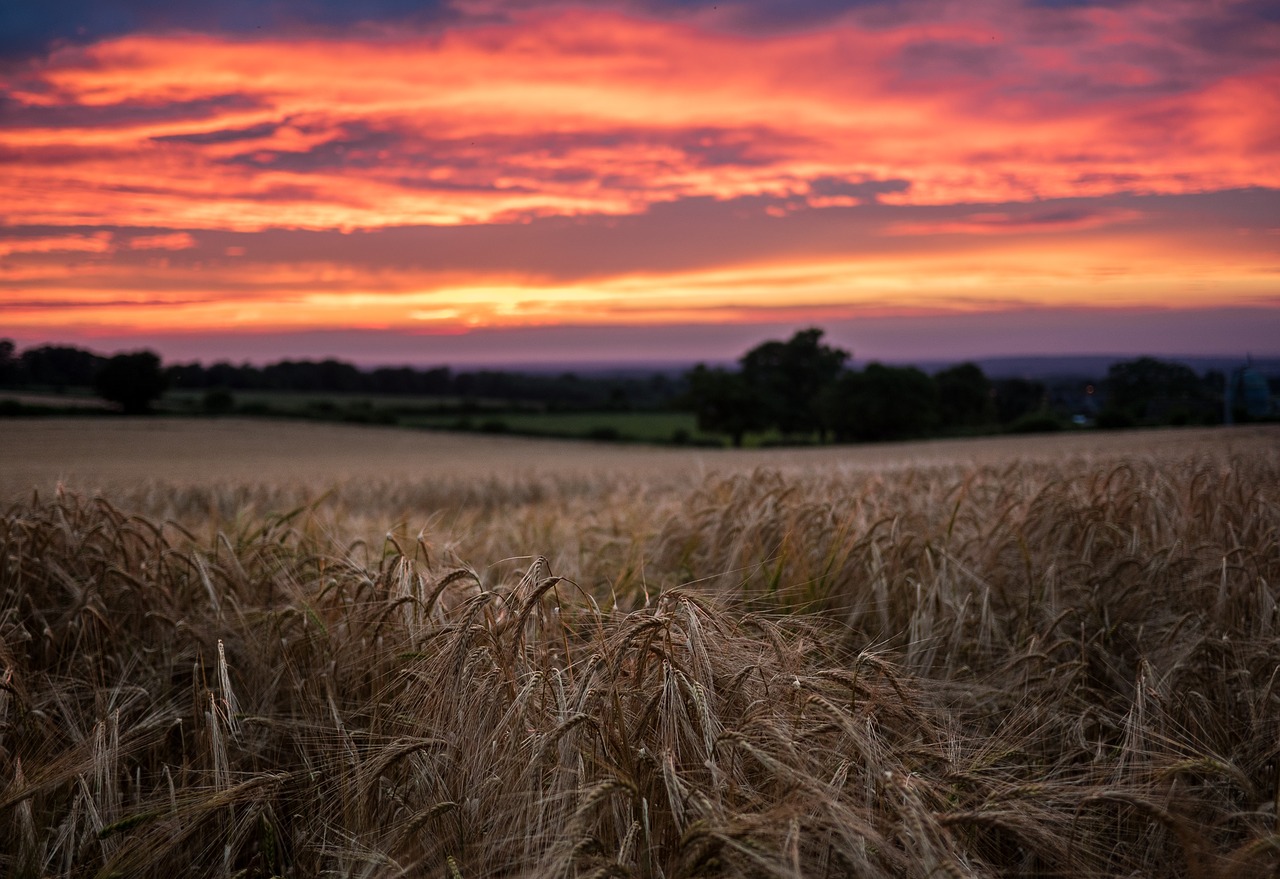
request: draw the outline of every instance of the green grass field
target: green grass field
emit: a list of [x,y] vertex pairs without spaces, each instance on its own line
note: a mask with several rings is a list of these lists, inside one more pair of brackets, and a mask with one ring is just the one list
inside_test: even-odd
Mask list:
[[413,417],[402,419],[403,426],[479,430],[490,432],[509,432],[528,435],[596,439],[616,439],[646,442],[699,442],[721,444],[723,437],[699,432],[695,417],[689,413],[667,412],[579,412],[504,413],[488,415],[452,415]]
[[[236,405],[264,408],[282,412],[304,413],[322,411],[340,411],[379,410],[393,411],[410,410],[431,410],[457,407],[466,403],[482,409],[500,408],[506,405],[504,401],[481,399],[466,400],[456,397],[323,392],[238,390],[230,393]],[[197,412],[201,407],[206,391],[171,390],[164,395],[156,406],[163,411],[184,412]]]
[[[403,427],[500,433],[507,432],[524,435],[637,442],[723,444],[723,437],[699,432],[692,413],[649,411],[559,412],[521,409],[499,400],[357,394],[247,391],[233,393],[235,412],[252,415],[276,415],[324,420],[395,424]],[[170,391],[159,405],[160,410],[180,414],[201,412],[204,393]]]

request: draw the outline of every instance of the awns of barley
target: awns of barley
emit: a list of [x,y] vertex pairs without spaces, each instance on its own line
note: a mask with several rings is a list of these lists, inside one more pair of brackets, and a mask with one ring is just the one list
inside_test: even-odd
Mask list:
[[[1273,453],[1230,460],[1093,462],[867,473],[760,472],[753,477],[711,477],[679,502],[618,511],[632,537],[585,507],[562,514],[580,526],[575,569],[555,546],[520,569],[454,564],[451,537],[391,542],[381,551],[334,541],[332,520],[238,518],[202,536],[71,495],[11,508],[0,523],[0,874],[21,876],[166,875],[312,876],[1050,876],[1265,877],[1280,868],[1280,643],[1276,605],[1280,571],[1280,464]],[[493,537],[495,549],[547,513],[533,497]],[[648,559],[642,578],[605,565],[589,551],[596,540],[616,565],[638,550]]]

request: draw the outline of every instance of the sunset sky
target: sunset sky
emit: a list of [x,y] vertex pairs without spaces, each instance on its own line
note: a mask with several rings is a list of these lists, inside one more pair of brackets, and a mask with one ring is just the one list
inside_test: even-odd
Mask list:
[[232,0],[220,3],[72,0],[51,4],[6,3],[0,13],[0,338],[83,345],[105,353],[149,346],[169,359],[341,357],[363,363],[452,364],[731,359],[756,342],[817,325],[858,357],[900,360],[1034,354],[1280,355],[1280,1],[1166,0],[1160,2],[804,0],[625,0],[587,3]]

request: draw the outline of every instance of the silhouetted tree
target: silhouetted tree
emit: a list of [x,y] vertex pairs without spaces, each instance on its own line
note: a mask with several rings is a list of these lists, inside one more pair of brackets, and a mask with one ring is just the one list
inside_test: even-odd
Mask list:
[[206,372],[202,365],[196,362],[185,364],[171,364],[165,368],[167,386],[176,389],[190,390],[207,388]]
[[1022,417],[1039,411],[1044,408],[1046,397],[1046,388],[1042,382],[1019,378],[1000,379],[993,383],[995,394],[994,399],[998,421],[1003,425],[1008,425]]
[[18,384],[20,367],[20,362],[15,355],[16,351],[15,343],[8,339],[0,339],[0,386],[12,386]]
[[364,376],[354,365],[331,358],[319,362],[307,360],[297,361],[287,360],[265,366],[261,371],[266,386],[271,389],[337,393],[350,393],[364,390]]
[[372,371],[369,375],[371,390],[378,393],[412,395],[445,395],[451,392],[451,377],[449,368],[442,367],[426,370],[417,370],[407,367],[382,367]]
[[741,447],[747,432],[764,429],[769,424],[764,411],[757,403],[742,374],[722,369],[711,369],[700,363],[688,375],[689,388],[687,394],[688,406],[696,413],[699,430],[729,435],[735,447]]
[[822,344],[823,330],[812,328],[798,332],[786,342],[770,341],[751,349],[741,360],[741,374],[754,400],[770,424],[776,425],[783,434],[825,433],[828,427],[824,421],[820,398],[836,379],[850,355],[847,351]]
[[964,363],[937,373],[933,378],[937,389],[938,409],[941,426],[945,428],[961,428],[982,426],[992,421],[995,415],[995,409],[991,384],[979,366],[972,363]]
[[26,383],[47,386],[62,391],[69,387],[91,387],[96,373],[104,362],[104,358],[89,351],[69,346],[41,346],[23,351],[20,358]]
[[1213,414],[1206,384],[1187,366],[1150,357],[1112,364],[1106,380],[1107,399],[1105,415],[1111,420],[1129,419],[1139,422],[1157,423],[1184,422],[1206,413]]
[[261,370],[247,363],[238,366],[225,361],[219,361],[210,366],[206,371],[206,386],[217,387],[224,387],[234,390],[259,390],[267,388],[267,384]]
[[96,393],[107,401],[120,405],[126,414],[140,414],[149,411],[152,402],[162,394],[166,386],[166,377],[161,368],[160,358],[151,351],[139,351],[115,356],[106,361],[96,374],[93,384]]
[[938,418],[936,385],[928,375],[913,367],[892,367],[873,362],[861,372],[849,371],[841,374],[824,398],[824,408],[838,440],[880,441],[925,435],[935,428]]

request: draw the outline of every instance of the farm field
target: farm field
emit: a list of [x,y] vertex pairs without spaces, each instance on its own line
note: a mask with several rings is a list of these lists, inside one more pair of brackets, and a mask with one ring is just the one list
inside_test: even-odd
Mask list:
[[[696,417],[691,413],[656,411],[652,412],[570,412],[506,413],[465,417],[468,423],[484,429],[486,424],[497,431],[531,435],[609,439],[621,439],[660,443],[671,442],[677,434],[684,435],[685,441],[694,440],[722,444],[723,437],[698,431]],[[410,427],[448,428],[457,424],[461,417],[456,415],[434,415],[404,418],[401,423]]]
[[215,875],[460,876],[1271,877],[1280,862],[1280,429],[1256,428],[1069,434],[786,450],[649,448],[328,424],[226,420],[8,419],[0,459],[0,875]]
[[141,489],[147,486],[272,487],[283,491],[328,490],[335,485],[382,480],[394,484],[525,478],[633,476],[649,480],[666,475],[692,479],[708,472],[749,472],[758,467],[900,468],[1063,460],[1076,457],[1106,459],[1208,450],[1230,456],[1238,450],[1263,447],[1280,433],[1276,428],[1193,429],[1010,436],[808,448],[731,450],[634,447],[441,431],[425,433],[370,426],[241,419],[15,418],[3,421],[5,442],[0,449],[0,498],[63,485],[81,493]]
[[[650,443],[695,442],[707,445],[727,444],[725,436],[700,432],[694,413],[662,410],[614,411],[536,411],[536,404],[515,404],[501,399],[466,399],[459,397],[254,391],[239,391],[234,394],[235,405],[258,416],[270,415],[332,421],[433,429],[458,430],[567,438],[580,438]],[[169,392],[159,404],[163,412],[180,415],[201,415],[204,392]],[[750,435],[750,441],[758,445],[761,439],[776,439],[776,432]]]
[[0,403],[9,402],[25,405],[55,408],[66,408],[92,410],[102,410],[107,408],[107,404],[100,398],[89,394],[78,393],[74,394],[64,394],[33,392],[21,392],[5,390],[0,393]]
[[[231,394],[237,403],[265,407],[275,411],[302,414],[318,408],[328,408],[334,410],[366,410],[435,409],[441,407],[456,407],[467,401],[459,397],[364,393],[249,390],[236,390]],[[199,411],[207,390],[168,390],[160,400],[157,407],[170,412]],[[503,405],[505,401],[480,399],[469,401],[481,409]]]

